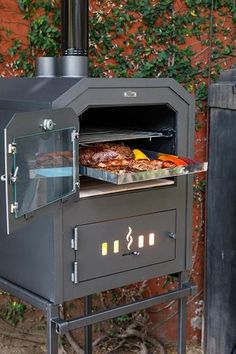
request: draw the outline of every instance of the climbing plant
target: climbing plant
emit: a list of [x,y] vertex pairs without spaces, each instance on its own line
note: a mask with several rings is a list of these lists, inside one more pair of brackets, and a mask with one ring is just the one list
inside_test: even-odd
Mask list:
[[[131,0],[124,1],[118,0],[107,3],[103,1],[96,1],[97,5],[90,19],[90,42],[91,72],[92,76],[141,77],[170,77],[175,79],[186,87],[190,92],[194,92],[201,108],[202,101],[206,99],[207,93],[206,79],[210,76],[213,80],[218,76],[223,67],[222,63],[231,60],[235,48],[232,36],[230,41],[230,30],[232,23],[236,21],[236,6],[233,0],[224,1],[196,0],[176,1],[172,0],[156,1],[143,0],[139,1]],[[203,52],[208,52],[208,56],[204,56],[204,62],[201,56]],[[226,19],[230,22],[226,27]]]
[[[183,1],[169,0],[156,1],[146,0],[103,0],[97,1],[93,0],[90,5],[90,75],[94,77],[104,76],[109,77],[170,77],[175,79],[186,87],[190,92],[194,91],[198,101],[206,100],[206,80],[209,75],[209,64],[213,65],[210,72],[212,79],[216,78],[223,67],[222,63],[231,59],[235,49],[231,32],[232,23],[236,21],[236,6],[234,0],[187,0]],[[8,52],[12,58],[14,69],[18,71],[19,75],[33,76],[35,72],[35,60],[38,55],[54,56],[59,54],[60,44],[60,19],[59,0],[18,0],[18,5],[23,17],[28,22],[28,45],[23,44],[16,35]],[[210,56],[205,56],[205,61],[200,60],[203,51],[211,51]]]
[[42,0],[36,0],[32,1],[28,0],[17,0],[19,8],[22,14],[23,19],[25,20],[28,26],[27,45],[13,33],[12,45],[9,49],[9,54],[12,59],[12,67],[16,74],[20,76],[35,76],[35,61],[38,56],[53,56],[59,54],[60,44],[60,33],[59,29],[60,19],[60,12],[58,4],[58,1]]

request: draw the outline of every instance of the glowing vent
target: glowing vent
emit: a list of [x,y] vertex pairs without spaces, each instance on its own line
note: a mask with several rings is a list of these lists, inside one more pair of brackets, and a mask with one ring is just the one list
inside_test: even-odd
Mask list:
[[113,244],[113,252],[115,253],[119,253],[119,240],[115,240]]
[[155,234],[154,233],[150,233],[149,236],[149,246],[153,246],[155,243]]
[[143,248],[144,246],[144,235],[140,235],[138,238],[138,246],[139,248]]
[[108,253],[108,243],[107,242],[103,242],[102,245],[102,256],[106,256]]

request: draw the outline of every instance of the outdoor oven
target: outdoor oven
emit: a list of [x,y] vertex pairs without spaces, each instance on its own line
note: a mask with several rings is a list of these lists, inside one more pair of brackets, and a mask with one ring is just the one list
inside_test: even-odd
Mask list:
[[[192,199],[192,179],[189,175],[206,169],[206,164],[192,162],[186,166],[139,173],[116,174],[78,165],[80,147],[102,142],[115,142],[143,150],[150,158],[159,152],[191,158],[193,151],[194,123],[194,99],[181,86],[171,79],[93,79],[82,77],[1,78],[0,83],[0,129],[1,137],[0,172],[1,176],[0,195],[1,218],[0,233],[0,287],[48,313],[48,353],[55,354],[58,350],[57,335],[79,327],[87,327],[87,353],[91,352],[89,329],[91,324],[172,299],[179,299],[179,334],[178,353],[185,354],[185,330],[187,297],[196,287],[188,283],[187,270],[191,269]],[[89,295],[158,276],[177,273],[180,281],[180,287],[173,291],[102,312],[94,313],[66,321],[59,318],[58,305],[62,302],[80,297],[86,297],[89,309]],[[79,67],[86,71],[85,59],[71,54],[71,49],[60,61],[60,69],[52,69],[61,73],[63,60],[72,62],[72,72],[75,60],[79,60]],[[46,71],[50,68],[46,59]]]

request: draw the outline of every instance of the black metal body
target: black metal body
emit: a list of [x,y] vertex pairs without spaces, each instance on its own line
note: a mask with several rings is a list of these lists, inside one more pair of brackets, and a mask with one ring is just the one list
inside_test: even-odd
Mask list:
[[[65,301],[161,275],[180,273],[180,290],[169,296],[180,299],[180,342],[178,352],[184,354],[185,341],[183,331],[186,318],[186,297],[193,291],[190,286],[188,292],[181,288],[187,281],[187,277],[181,278],[191,266],[191,249],[192,179],[189,175],[175,178],[173,185],[157,188],[129,190],[129,188],[122,192],[85,198],[79,198],[83,182],[82,178],[77,193],[38,210],[17,220],[11,220],[11,234],[7,236],[5,216],[1,216],[0,233],[0,285],[17,294],[24,299],[30,299],[32,293],[32,303],[38,302],[38,307],[42,308],[46,300],[49,323],[49,338],[53,337],[49,347],[49,353],[55,353],[55,325],[58,333],[64,333],[64,328],[70,329],[91,324],[124,313],[137,310],[142,306],[146,307],[165,300],[165,296],[148,301],[144,304],[132,306],[93,318],[89,316],[66,325],[58,319],[56,306]],[[105,126],[110,122],[114,128],[122,126],[127,128],[140,127],[144,130],[166,127],[174,128],[176,132],[175,139],[169,144],[163,141],[150,142],[152,149],[164,148],[168,152],[191,157],[193,150],[194,114],[194,100],[180,85],[170,79],[24,79],[0,79],[0,131],[1,137],[0,174],[4,175],[3,130],[17,112],[21,112],[22,124],[24,126],[24,112],[32,112],[32,123],[36,113],[45,116],[45,112],[72,108],[79,119],[81,131],[88,126]],[[154,247],[143,247],[139,257],[130,256],[126,257],[121,256],[127,251],[126,237],[130,226],[135,244],[140,233],[145,237],[154,230],[158,235],[158,244]],[[103,241],[112,244],[115,239],[120,239],[121,251],[118,255],[110,253],[104,258],[98,251]],[[0,183],[0,209],[5,210],[5,197],[4,184]],[[78,236],[78,249],[73,249],[70,245],[76,232]],[[78,266],[78,278],[76,282],[71,280],[75,264]],[[172,232],[177,238],[168,237]]]
[[206,298],[206,354],[225,353],[233,353],[236,346],[236,325],[235,321],[236,307],[236,301],[235,297],[236,287],[235,277],[236,271],[236,265],[235,261],[236,249],[235,229],[236,225],[235,210],[236,186],[235,188],[236,168],[234,163],[236,144],[235,138],[236,126],[236,68],[228,71],[223,72],[219,81],[215,84],[211,85],[209,95],[210,119],[209,169],[208,176],[207,224],[207,251]]

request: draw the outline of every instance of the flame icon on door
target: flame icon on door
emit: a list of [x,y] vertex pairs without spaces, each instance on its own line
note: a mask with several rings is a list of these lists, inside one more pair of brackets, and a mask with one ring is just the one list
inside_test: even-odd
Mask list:
[[130,252],[131,250],[131,246],[133,242],[133,237],[131,236],[132,230],[132,228],[130,227],[128,227],[129,230],[127,235],[126,238],[126,239],[128,243],[127,247]]

